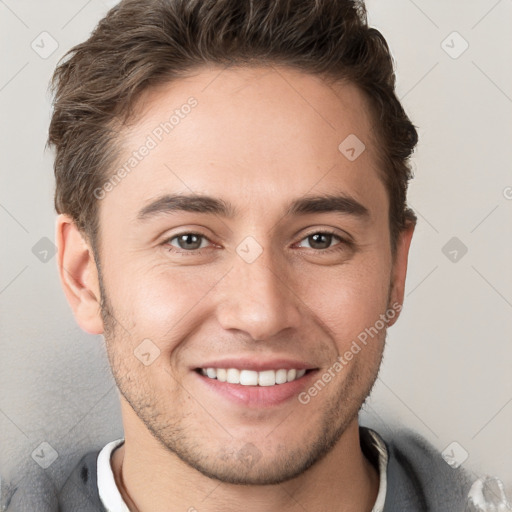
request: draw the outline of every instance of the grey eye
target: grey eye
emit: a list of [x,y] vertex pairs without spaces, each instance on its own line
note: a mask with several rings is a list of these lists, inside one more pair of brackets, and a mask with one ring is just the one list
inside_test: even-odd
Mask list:
[[[195,233],[184,233],[171,238],[169,241],[170,244],[183,250],[196,250],[202,248],[202,243],[205,239],[205,236]],[[172,242],[177,241],[178,246]]]

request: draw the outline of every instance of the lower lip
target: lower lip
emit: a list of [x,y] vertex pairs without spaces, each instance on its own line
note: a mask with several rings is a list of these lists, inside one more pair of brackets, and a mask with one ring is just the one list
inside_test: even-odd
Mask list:
[[210,389],[231,401],[238,404],[251,407],[272,407],[283,403],[297,396],[303,389],[309,385],[317,370],[313,370],[307,372],[304,376],[296,380],[289,382],[272,386],[246,386],[239,384],[233,384],[212,379],[195,372],[196,376]]

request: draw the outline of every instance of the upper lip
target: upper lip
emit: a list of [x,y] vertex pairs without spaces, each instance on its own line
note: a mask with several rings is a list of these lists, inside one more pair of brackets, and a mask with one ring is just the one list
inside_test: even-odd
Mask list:
[[257,359],[253,358],[230,358],[219,360],[210,361],[194,368],[221,368],[226,369],[233,368],[241,370],[263,371],[267,370],[288,369],[315,369],[317,368],[313,365],[303,361],[283,358],[275,359]]

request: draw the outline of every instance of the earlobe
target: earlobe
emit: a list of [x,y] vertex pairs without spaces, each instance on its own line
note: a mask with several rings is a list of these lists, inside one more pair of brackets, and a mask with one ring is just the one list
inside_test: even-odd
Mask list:
[[[390,308],[394,305],[400,305],[400,311],[404,300],[404,294],[407,270],[408,258],[410,246],[415,227],[415,222],[411,222],[400,234],[397,241],[397,247],[392,270],[391,283]],[[388,324],[390,326],[394,324],[400,315],[396,315]]]
[[73,311],[76,321],[83,330],[91,334],[103,334],[103,328],[100,304],[101,299],[97,269],[92,249],[81,233],[72,219],[68,215],[60,214],[56,222],[56,238],[58,249],[58,268],[62,286],[67,299]]

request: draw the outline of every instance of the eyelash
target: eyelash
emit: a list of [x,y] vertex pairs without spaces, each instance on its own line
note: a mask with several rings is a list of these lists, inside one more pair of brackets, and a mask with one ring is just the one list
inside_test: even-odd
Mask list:
[[[346,249],[354,246],[353,242],[347,239],[341,237],[333,231],[327,230],[316,230],[318,231],[313,231],[305,235],[299,242],[301,242],[314,235],[317,234],[331,235],[339,240],[339,242],[333,246],[326,249],[320,249],[308,248],[312,251],[322,254],[328,254]],[[193,254],[199,251],[201,251],[208,248],[202,248],[190,250],[185,250],[177,248],[174,246],[170,245],[170,242],[184,235],[193,235],[202,238],[211,242],[206,236],[200,233],[191,231],[186,231],[164,240],[163,245],[167,246],[169,251],[178,254]]]

